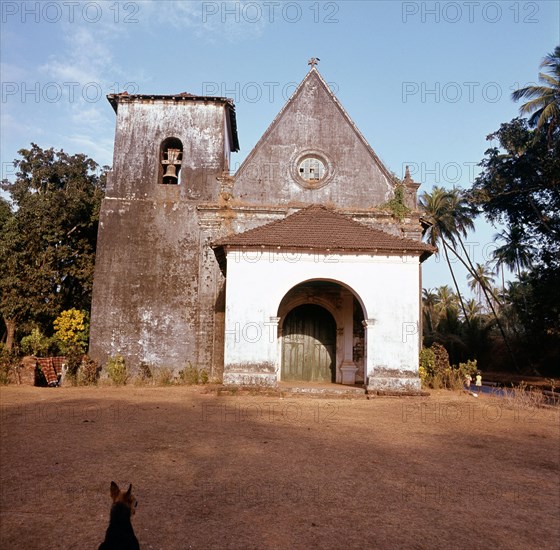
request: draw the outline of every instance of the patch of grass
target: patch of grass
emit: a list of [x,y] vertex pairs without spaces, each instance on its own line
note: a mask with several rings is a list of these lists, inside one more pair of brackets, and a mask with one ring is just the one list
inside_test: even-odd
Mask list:
[[531,389],[527,389],[527,385],[525,382],[521,382],[518,386],[513,386],[510,388],[503,388],[503,399],[505,404],[514,408],[529,409],[533,409],[539,407],[543,407],[546,403],[546,399],[542,391]]
[[168,386],[174,384],[174,376],[173,369],[166,367],[161,367],[156,372],[156,376],[155,381],[157,385]]
[[192,365],[189,361],[187,366],[178,373],[178,382],[181,384],[190,385],[207,384],[209,381],[209,377],[207,371],[203,369],[200,370]]
[[107,372],[109,378],[113,384],[118,386],[125,385],[129,378],[129,374],[125,363],[125,359],[120,355],[115,355],[117,356],[111,358],[107,363],[105,367],[105,371]]

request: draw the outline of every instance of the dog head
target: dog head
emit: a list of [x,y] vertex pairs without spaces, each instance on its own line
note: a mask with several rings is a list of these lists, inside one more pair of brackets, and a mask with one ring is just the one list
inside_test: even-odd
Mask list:
[[134,514],[138,503],[137,499],[131,494],[132,486],[130,483],[128,490],[125,492],[120,490],[117,484],[112,480],[110,488],[110,494],[114,504],[121,502],[125,504],[131,511],[131,515]]

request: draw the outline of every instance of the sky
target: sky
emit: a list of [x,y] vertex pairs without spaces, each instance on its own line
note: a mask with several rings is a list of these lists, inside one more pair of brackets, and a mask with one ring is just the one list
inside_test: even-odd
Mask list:
[[[173,94],[183,92],[231,97],[235,102],[241,151],[232,155],[232,166],[240,165],[309,70],[308,59],[319,58],[318,70],[387,168],[402,177],[407,164],[414,179],[421,184],[419,193],[432,190],[433,185],[469,187],[481,169],[477,166],[492,143],[485,138],[519,113],[519,105],[511,101],[511,91],[537,81],[540,60],[560,43],[560,1],[293,1],[148,1],[1,1],[0,77],[2,87],[0,141],[2,179],[14,179],[13,161],[19,150],[33,144],[88,155],[100,165],[112,165],[115,115],[105,96],[110,93]],[[485,263],[494,248],[492,237],[499,230],[477,218],[476,229],[467,239],[474,262]],[[423,287],[431,288],[452,283],[443,258],[433,257],[423,265]],[[466,290],[466,274],[456,262],[461,289]]]

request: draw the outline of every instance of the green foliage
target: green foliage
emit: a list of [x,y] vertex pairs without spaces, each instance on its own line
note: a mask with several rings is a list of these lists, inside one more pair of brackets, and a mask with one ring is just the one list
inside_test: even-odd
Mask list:
[[62,310],[74,307],[80,310],[89,310],[90,306],[99,209],[105,186],[105,173],[98,174],[98,165],[83,154],[69,155],[63,151],[44,150],[32,143],[32,148],[19,150],[20,158],[13,162],[17,169],[15,182],[3,181],[1,187],[10,195],[10,201],[0,200],[0,312],[8,331],[7,346],[12,347],[17,332],[30,332],[35,324],[45,333],[49,331],[53,320]]
[[83,348],[78,344],[70,344],[65,347],[66,365],[67,365],[66,378],[72,385],[78,385],[78,373],[84,358]]
[[463,385],[466,373],[464,369],[469,368],[474,364],[476,371],[476,360],[473,364],[470,360],[462,366],[456,367],[452,367],[449,363],[449,356],[445,348],[438,343],[434,343],[430,348],[424,348],[420,351],[419,368],[419,374],[423,385],[433,389],[460,389]]
[[549,125],[549,134],[556,129],[560,122],[560,46],[556,46],[554,52],[546,55],[539,66],[545,69],[550,73],[539,73],[538,77],[540,85],[530,85],[512,92],[512,98],[515,102],[523,98],[530,100],[521,106],[520,112],[524,114],[531,114],[529,121],[530,125],[542,130],[545,125]]
[[525,246],[532,251],[533,263],[540,263],[546,266],[559,268],[560,262],[560,128],[556,129],[549,138],[544,131],[530,129],[526,120],[517,118],[500,126],[499,130],[488,136],[489,140],[498,141],[499,147],[491,147],[485,153],[485,157],[481,163],[482,171],[475,181],[470,192],[470,197],[473,204],[481,210],[489,221],[505,223],[511,229],[515,228],[515,239],[518,245]]
[[125,359],[119,354],[111,358],[110,358],[105,367],[105,371],[108,373],[109,378],[115,385],[119,386],[124,385],[127,383],[129,376],[127,368],[125,363]]
[[460,363],[456,368],[460,371],[464,379],[468,374],[472,377],[478,372],[477,360],[468,360],[464,363]]
[[207,384],[209,380],[208,374],[205,369],[200,370],[195,367],[189,362],[188,362],[187,366],[178,373],[178,379],[180,383],[188,385]]
[[53,324],[55,331],[55,337],[58,341],[61,349],[65,354],[68,349],[79,348],[82,352],[86,352],[89,336],[89,324],[87,318],[87,312],[81,311],[74,308],[68,310],[62,311],[60,315],[56,318]]
[[435,354],[433,349],[423,347],[420,352],[419,366],[422,370],[424,374],[424,378],[433,375],[435,367]]
[[199,371],[199,383],[205,385],[203,384],[207,384],[209,381],[209,377],[207,372],[205,369],[201,369],[203,370]]
[[179,381],[184,384],[190,385],[194,385],[198,384],[199,374],[198,369],[189,362],[187,366],[178,373]]
[[0,385],[6,385],[17,376],[16,371],[19,364],[19,356],[16,350],[9,350],[4,344],[0,343]]
[[44,335],[38,327],[35,327],[30,334],[22,338],[21,343],[21,351],[26,355],[42,356],[43,357],[47,356],[52,352],[53,344],[53,339]]
[[407,215],[411,212],[410,208],[405,205],[405,186],[395,178],[397,180],[394,189],[394,197],[380,207],[389,211],[394,218],[401,222],[404,220]]

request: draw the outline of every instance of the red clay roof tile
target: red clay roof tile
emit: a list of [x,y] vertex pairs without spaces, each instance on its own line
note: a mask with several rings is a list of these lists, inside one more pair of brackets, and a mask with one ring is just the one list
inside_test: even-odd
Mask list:
[[364,251],[378,253],[400,253],[406,252],[427,257],[437,250],[433,247],[420,241],[395,236],[380,230],[368,227],[340,213],[320,205],[312,205],[284,218],[244,232],[227,236],[211,244],[214,249],[227,246],[248,248],[255,247],[263,247],[352,251]]

